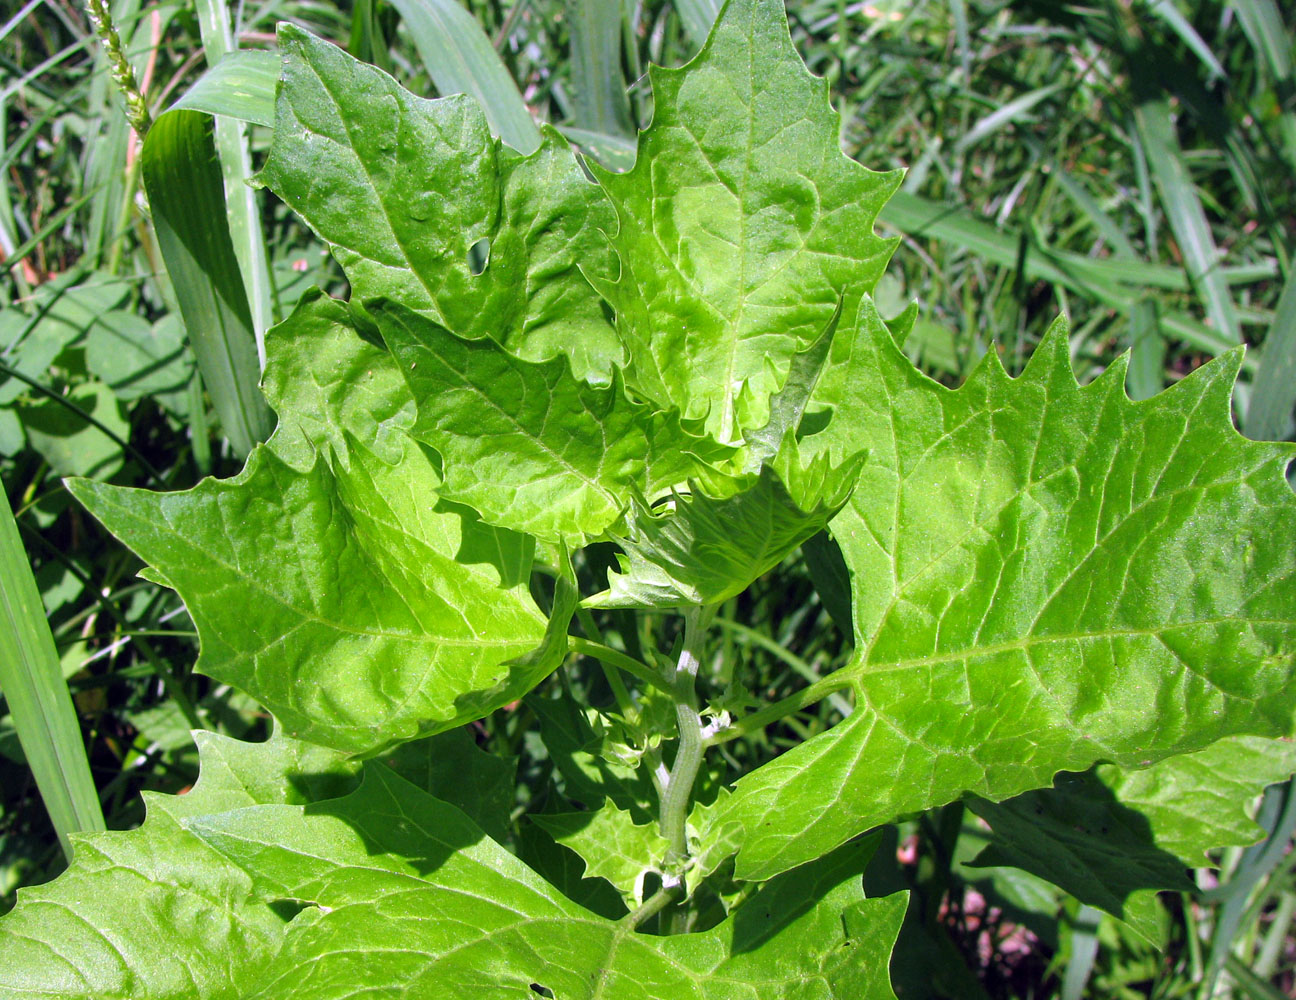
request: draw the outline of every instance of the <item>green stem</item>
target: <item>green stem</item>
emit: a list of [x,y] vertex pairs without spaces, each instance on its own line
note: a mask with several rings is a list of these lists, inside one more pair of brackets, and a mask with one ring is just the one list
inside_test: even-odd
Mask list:
[[843,671],[821,679],[800,691],[741,719],[704,739],[703,743],[705,747],[715,746],[747,735],[802,710],[835,692],[852,687],[852,677]]
[[[821,672],[810,664],[767,636],[750,627],[726,618],[717,618],[715,624],[721,628],[731,632],[774,655],[812,685],[821,680]],[[844,716],[849,715],[852,707],[842,699],[834,699],[834,707]]]
[[667,694],[673,694],[673,688],[656,670],[626,654],[597,642],[579,636],[569,636],[569,647],[572,651],[588,656],[608,665],[621,669],[649,685]]
[[622,922],[630,928],[636,928],[669,905],[679,894],[678,887],[663,887],[647,900],[635,911],[622,918]]
[[696,682],[705,630],[714,612],[714,607],[693,606],[684,610],[685,626],[683,641],[676,667],[673,689],[679,738],[675,758],[661,803],[660,832],[670,845],[666,868],[681,870],[688,855],[686,821],[693,788],[703,758],[702,727],[696,690]]
[[[619,673],[608,664],[599,659],[599,665],[623,717],[629,720],[638,718],[638,709]],[[580,623],[592,640],[601,642],[602,636],[591,613],[583,607],[577,607],[577,615]]]

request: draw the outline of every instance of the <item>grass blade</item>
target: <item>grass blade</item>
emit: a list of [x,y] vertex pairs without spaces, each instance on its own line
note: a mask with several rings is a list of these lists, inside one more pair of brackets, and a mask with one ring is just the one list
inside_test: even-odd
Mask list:
[[981,119],[954,144],[955,152],[962,152],[1006,125],[1026,117],[1031,108],[1059,91],[1068,84],[1061,81],[1029,92],[1009,101]]
[[[1027,277],[1060,285],[1122,313],[1130,312],[1138,298],[1137,287],[1184,288],[1182,272],[1144,261],[1092,259],[1031,244],[1022,262]],[[901,190],[894,194],[881,213],[881,220],[916,238],[930,237],[964,249],[998,266],[1012,268],[1019,266],[1020,237],[1015,233],[994,228],[961,207],[942,205]],[[1161,332],[1214,355],[1236,346],[1217,331],[1188,316],[1165,310],[1160,317]]]
[[1164,389],[1167,345],[1159,330],[1157,302],[1153,299],[1140,299],[1130,312],[1130,341],[1131,357],[1126,380],[1127,392],[1131,399],[1138,400],[1148,399]]
[[[258,376],[265,363],[264,334],[273,322],[270,276],[261,228],[257,188],[250,184],[252,170],[245,125],[237,120],[222,115],[214,120],[214,139],[223,177],[229,233],[242,276],[250,311],[258,358]],[[198,20],[205,57],[209,66],[217,65],[234,50],[228,11],[223,0],[197,0]]]
[[391,0],[391,5],[399,12],[430,75],[442,95],[466,93],[476,98],[485,111],[491,130],[508,145],[527,155],[540,146],[540,134],[507,68],[503,63],[490,40],[475,19],[453,0]]
[[159,243],[202,376],[231,447],[240,455],[246,455],[256,443],[267,438],[274,425],[270,412],[258,386],[260,369],[253,323],[242,275],[227,226],[224,187],[207,116],[192,110],[169,111],[156,120],[144,143],[141,164]]
[[5,619],[0,625],[0,687],[6,699],[25,754],[66,856],[72,860],[71,832],[104,830],[105,822],[90,772],[80,730],[37,587],[8,501],[0,512],[0,597]]
[[1148,6],[1151,13],[1163,21],[1171,31],[1177,35],[1202,63],[1206,67],[1211,79],[1223,79],[1226,75],[1225,70],[1208,46],[1188,20],[1170,0],[1152,0]]
[[1071,956],[1066,966],[1059,1000],[1081,1000],[1095,964],[1099,946],[1098,932],[1102,915],[1100,911],[1087,904],[1082,904],[1074,920],[1071,935]]
[[637,149],[635,141],[622,136],[606,134],[570,126],[560,125],[557,130],[607,168],[616,171],[625,171],[631,169],[635,163]]
[[701,46],[705,41],[718,15],[722,5],[722,0],[674,0],[674,5],[689,37],[697,46]]
[[1216,246],[1203,208],[1182,158],[1168,99],[1160,96],[1141,101],[1134,109],[1134,123],[1171,229],[1174,233],[1190,277],[1200,296],[1207,315],[1218,332],[1232,344],[1240,343],[1242,338],[1236,310],[1225,277],[1220,270],[1221,255]]
[[1285,26],[1276,4],[1271,0],[1235,0],[1230,5],[1237,13],[1239,21],[1250,42],[1265,63],[1272,77],[1272,84],[1280,99],[1286,94],[1286,107],[1281,113],[1279,123],[1282,139],[1282,147],[1288,163],[1296,170],[1296,108],[1292,107],[1290,96],[1296,87],[1291,58],[1291,35]]
[[274,125],[275,92],[280,70],[280,60],[276,53],[260,50],[232,51],[214,65],[178,100],[172,105],[172,109],[187,109],[225,116],[270,127]]
[[627,91],[621,69],[622,10],[620,5],[602,0],[568,0],[571,48],[571,68],[574,103],[572,124],[580,128],[609,135],[630,136],[634,134]]
[[1280,440],[1286,438],[1291,426],[1292,413],[1296,405],[1296,267],[1289,273],[1276,309],[1272,325],[1258,353],[1257,370],[1244,423],[1247,435],[1258,440]]

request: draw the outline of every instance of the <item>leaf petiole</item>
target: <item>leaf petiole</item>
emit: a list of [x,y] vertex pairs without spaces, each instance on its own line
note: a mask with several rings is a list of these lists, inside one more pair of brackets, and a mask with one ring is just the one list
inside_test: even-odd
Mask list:
[[706,748],[740,738],[802,710],[836,692],[852,687],[852,678],[844,670],[819,680],[800,691],[745,717],[718,731],[703,737],[702,746]]
[[568,636],[569,647],[572,651],[598,660],[607,665],[616,667],[664,693],[673,694],[674,689],[668,680],[662,677],[658,671],[636,659],[622,652],[597,642],[579,636]]

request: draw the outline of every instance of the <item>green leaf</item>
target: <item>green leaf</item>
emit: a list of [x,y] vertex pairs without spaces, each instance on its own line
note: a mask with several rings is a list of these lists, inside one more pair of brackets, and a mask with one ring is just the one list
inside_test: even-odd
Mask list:
[[62,398],[42,398],[32,404],[20,404],[17,408],[31,445],[58,475],[109,477],[121,466],[123,456],[120,442],[129,436],[129,425],[120,403],[108,387],[98,382],[90,382],[77,387],[66,395],[65,399],[116,435],[116,440],[64,403]]
[[613,242],[622,264],[618,280],[598,284],[616,310],[619,333],[629,352],[628,384],[660,405],[676,405],[688,418],[702,419],[720,441],[736,441],[766,420],[769,396],[786,380],[793,353],[817,339],[844,294],[843,324],[852,328],[859,297],[874,287],[896,243],[870,235],[879,209],[899,183],[899,173],[877,174],[849,160],[838,147],[839,118],[829,104],[826,82],[810,76],[793,48],[781,0],[734,0],[727,5],[701,54],[683,70],[650,69],[655,109],[652,125],[640,135],[637,161],[627,174],[594,171],[617,210],[618,227]]
[[0,922],[0,995],[38,1000],[101,1000],[106,997],[129,997],[133,1000],[242,1000],[254,992],[283,940],[286,922],[279,912],[252,897],[252,879],[180,825],[185,817],[272,803],[304,802],[315,794],[339,794],[349,786],[354,765],[342,764],[336,754],[280,738],[255,746],[200,732],[195,735],[202,760],[202,775],[192,791],[180,797],[145,794],[148,818],[135,831],[72,835],[77,850],[72,866],[53,883],[19,890],[17,907]]
[[530,819],[553,837],[555,841],[579,855],[585,862],[585,875],[603,878],[616,887],[631,910],[644,902],[645,877],[651,873],[662,874],[660,863],[666,856],[671,844],[659,833],[655,823],[635,824],[630,812],[619,808],[610,800],[595,811],[533,814]]
[[650,937],[581,909],[489,839],[458,810],[416,790],[384,768],[370,764],[360,789],[343,798],[311,806],[265,806],[188,819],[186,827],[250,873],[261,898],[309,904],[289,928],[285,949],[262,973],[261,998],[332,998],[355,989],[357,962],[363,963],[365,989],[375,993],[416,990],[448,996],[473,995],[488,987],[496,996],[530,997],[538,985],[563,998],[747,998],[757,982],[763,998],[803,997],[807,979],[822,983],[827,995],[890,998],[886,960],[903,912],[904,896],[865,900],[860,883],[860,851],[841,852],[770,886],[748,902],[752,912],[703,933],[673,937]]
[[847,500],[860,464],[861,455],[843,467],[830,468],[825,456],[802,469],[793,437],[789,434],[777,465],[765,465],[753,483],[732,496],[716,499],[697,488],[685,496],[677,493],[660,513],[643,502],[637,499],[627,517],[626,532],[615,539],[627,554],[619,559],[623,572],[609,571],[609,590],[586,600],[587,606],[672,608],[687,605],[714,605],[739,594],[827,524]]
[[1121,919],[1150,944],[1159,945],[1162,914],[1155,894],[1162,890],[1190,891],[1194,888],[1180,859],[1156,847],[1145,815],[1121,805],[1093,774],[1058,774],[1052,788],[1029,792],[999,804],[973,797],[970,807],[992,826],[991,843],[969,864],[981,867],[1014,866],[1044,878],[1080,899]]
[[192,363],[185,350],[183,329],[176,316],[169,315],[152,324],[133,312],[115,310],[101,316],[90,329],[86,339],[86,365],[90,372],[108,385],[119,399],[126,401],[182,389],[192,376]]
[[307,291],[288,320],[266,332],[267,364],[263,389],[280,420],[269,445],[281,459],[302,472],[313,466],[316,454],[345,455],[347,434],[362,442],[376,455],[391,464],[401,462],[415,417],[415,403],[391,353],[364,340],[356,330],[347,306],[316,291]]
[[[1228,413],[1238,354],[1214,361],[1151,400],[1133,404],[1123,393],[1123,363],[1082,389],[1073,379],[1061,326],[1042,343],[1020,379],[1008,378],[992,352],[957,392],[932,384],[901,356],[877,314],[867,312],[854,340],[839,337],[816,397],[836,412],[823,432],[803,438],[802,449],[835,455],[859,446],[871,449],[850,503],[830,525],[851,572],[857,656],[846,669],[858,706],[846,721],[741,779],[716,829],[739,823],[751,831],[737,860],[739,877],[768,877],[879,823],[973,793],[995,801],[1048,783],[1058,770],[1084,770],[1100,759],[1131,767],[1199,749],[1231,733],[1287,734],[1296,705],[1296,554],[1286,542],[1296,531],[1296,501],[1283,476],[1293,447],[1248,442],[1235,432]],[[758,826],[775,809],[782,822]]]
[[1199,867],[1208,861],[1203,853],[1217,847],[1250,845],[1265,834],[1248,813],[1264,787],[1284,780],[1296,772],[1296,744],[1289,739],[1275,740],[1246,736],[1222,739],[1198,752],[1170,757],[1147,768],[1129,769],[1104,764],[1095,769],[1098,778],[1123,805],[1136,810],[1147,820],[1157,847],[1178,857],[1186,867]]
[[411,434],[440,452],[446,473],[442,493],[479,511],[487,522],[529,533],[544,541],[582,544],[600,537],[617,522],[635,489],[652,495],[704,472],[706,463],[725,459],[733,452],[685,429],[675,411],[659,411],[629,398],[617,376],[609,386],[593,386],[574,377],[565,356],[546,362],[525,362],[490,340],[465,341],[436,323],[394,302],[377,302],[370,308],[418,403],[418,419]]
[[[465,338],[491,337],[519,356],[542,360],[569,348],[579,375],[604,379],[621,351],[600,302],[582,273],[606,274],[611,264],[604,231],[613,227],[612,214],[598,187],[587,180],[561,137],[548,130],[538,152],[520,157],[492,138],[480,106],[464,95],[429,101],[414,97],[382,72],[291,26],[282,26],[279,39],[286,60],[270,157],[259,177],[330,243],[351,282],[356,303],[384,297],[420,311]],[[475,274],[471,252],[481,244],[486,269]]]
[[75,496],[181,594],[200,633],[199,670],[242,689],[266,705],[292,734],[350,752],[371,752],[399,741],[454,727],[522,695],[558,664],[563,651],[551,648],[539,663],[509,665],[543,640],[546,622],[526,591],[532,544],[520,537],[479,524],[473,513],[435,502],[437,479],[426,457],[409,441],[400,464],[391,467],[355,443],[333,470],[320,460],[307,472],[298,472],[264,447],[255,451],[242,475],[228,482],[205,481],[186,493],[158,494],[83,481],[70,484]]

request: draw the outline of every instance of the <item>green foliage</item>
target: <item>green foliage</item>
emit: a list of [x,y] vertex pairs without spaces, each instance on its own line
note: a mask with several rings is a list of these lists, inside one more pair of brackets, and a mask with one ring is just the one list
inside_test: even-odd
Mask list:
[[[279,424],[236,476],[165,494],[85,479],[69,489],[183,601],[202,642],[198,671],[257,700],[278,723],[264,745],[199,734],[200,780],[187,796],[152,796],[138,831],[80,836],[74,865],[0,921],[0,996],[337,997],[354,993],[595,997],[889,997],[915,954],[963,969],[939,924],[945,889],[989,865],[988,883],[1023,909],[1100,906],[1146,946],[1164,935],[1158,890],[1193,891],[1182,869],[1257,834],[1239,803],[1296,769],[1288,742],[1296,705],[1296,501],[1284,477],[1294,448],[1241,439],[1229,416],[1240,351],[1203,366],[1160,395],[1131,402],[1122,361],[1080,386],[1065,325],[1055,323],[1017,379],[990,350],[956,390],[928,378],[903,353],[923,331],[910,311],[888,326],[872,298],[895,243],[872,230],[900,176],[866,170],[839,152],[840,119],[795,53],[780,0],[730,0],[698,58],[682,70],[652,70],[654,117],[626,174],[579,160],[551,128],[525,156],[492,135],[492,117],[465,96],[423,100],[304,29],[285,25],[273,140],[260,180],[309,223],[347,274],[349,301],[311,290],[267,337],[264,389]],[[27,418],[26,435],[58,469],[102,478],[127,460],[121,402],[174,392],[184,383],[167,326],[122,322],[87,343],[83,362],[55,326],[31,350],[88,369],[65,394],[97,418],[95,447]],[[804,542],[826,605],[854,643],[832,673],[781,648],[826,620],[799,612],[768,649],[812,686],[774,700],[792,685],[704,629],[720,607],[739,612]],[[871,829],[917,817],[938,861],[906,897]],[[954,859],[966,803],[988,823],[977,859]],[[571,629],[606,670],[566,669]],[[1084,943],[1053,926],[1053,945],[1079,965]],[[176,701],[187,720],[216,719],[220,704]],[[1062,89],[1053,84],[1003,111],[1021,116]],[[689,4],[689,31],[705,22],[706,4]],[[685,629],[658,612],[684,609]],[[166,728],[140,713],[138,731]]]

